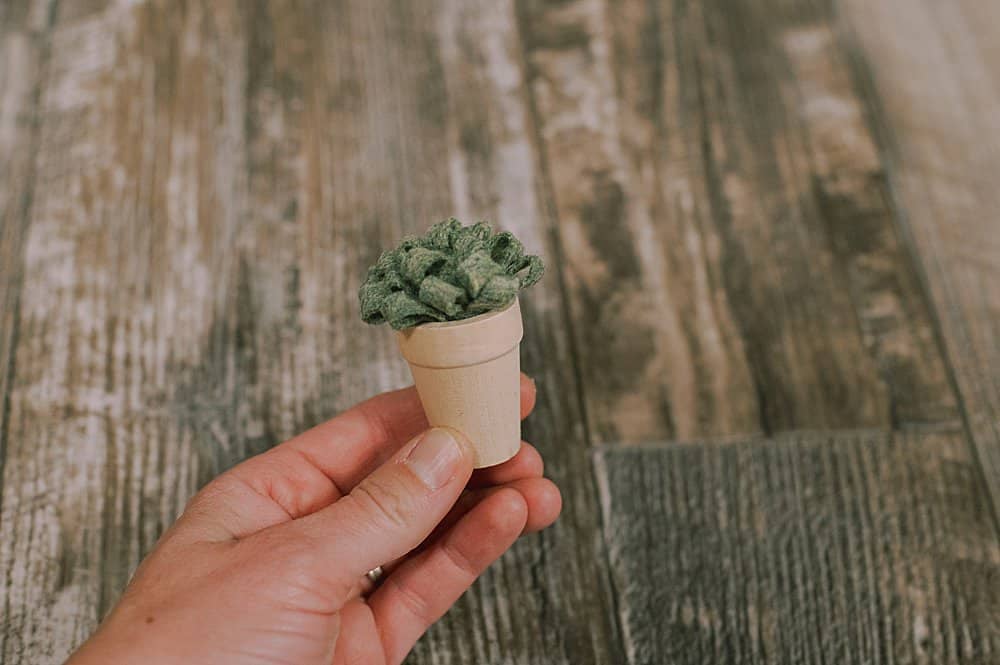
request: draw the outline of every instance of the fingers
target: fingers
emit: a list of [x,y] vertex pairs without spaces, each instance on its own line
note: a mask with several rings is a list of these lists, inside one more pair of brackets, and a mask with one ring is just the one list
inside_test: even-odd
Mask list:
[[544,471],[544,463],[536,448],[529,443],[522,441],[521,447],[516,455],[508,461],[495,466],[475,470],[469,482],[469,487],[474,488],[496,486],[519,478],[540,477]]
[[[195,538],[213,540],[240,538],[275,525],[316,512],[337,500],[398,450],[403,443],[428,427],[414,387],[378,395],[332,419],[238,465],[205,487],[192,502],[183,520]],[[534,407],[536,394],[534,382],[522,373],[521,378],[521,417],[526,417]],[[512,465],[512,460],[479,476],[483,478],[501,477],[525,466]]]
[[520,416],[522,420],[528,416],[533,411],[536,404],[537,394],[537,388],[534,380],[522,372],[520,375]]
[[374,615],[388,663],[400,663],[415,642],[433,622],[439,619],[489,565],[511,546],[521,532],[527,518],[528,509],[521,495],[509,489],[501,489],[486,498],[466,515],[439,541],[427,550],[400,565],[370,597],[368,603]]
[[504,487],[520,491],[528,504],[529,511],[527,532],[532,532],[545,528],[555,520],[561,510],[561,496],[557,487],[550,481],[541,478],[544,465],[540,455],[531,443],[523,442],[521,448],[515,457],[500,465],[474,471],[466,489],[446,516],[435,529],[428,541],[432,541],[448,530],[463,516],[488,495]]
[[528,508],[527,520],[523,530],[524,533],[533,533],[544,529],[552,525],[561,513],[562,507],[562,499],[560,490],[551,480],[544,478],[529,478],[513,481],[503,486],[517,491],[522,497]]
[[492,494],[505,489],[511,489],[521,494],[528,508],[528,514],[524,530],[525,533],[534,533],[550,526],[560,516],[562,505],[562,498],[558,487],[550,480],[543,478],[520,478],[498,486],[465,491],[446,516],[436,528],[429,540],[431,542],[445,533],[476,506]]
[[190,502],[178,524],[183,530],[196,539],[219,541],[245,537],[262,530],[314,512],[341,498],[339,487],[304,454],[288,446],[279,446],[267,452],[249,459],[226,472],[204,487]]
[[348,495],[324,509],[280,527],[283,536],[311,543],[317,554],[316,564],[322,567],[332,592],[346,597],[361,576],[372,568],[402,556],[416,547],[427,537],[456,501],[471,474],[472,458],[468,445],[457,432],[436,428],[423,433],[397,455],[359,483]]
[[[299,435],[279,447],[291,447],[306,457],[332,481],[344,494],[397,451],[401,445],[429,427],[415,388],[411,387],[378,395],[353,407],[339,416]],[[535,383],[523,373],[521,379],[521,417],[525,418],[534,408],[536,397]]]
[[[465,491],[448,513],[436,527],[432,533],[416,551],[401,559],[381,564],[386,573],[391,573],[407,560],[435,546],[459,522],[489,497],[500,491],[511,490],[518,492],[522,497],[527,507],[527,515],[522,533],[533,533],[549,527],[559,516],[562,506],[562,498],[559,490],[553,482],[544,478],[518,478],[500,486]],[[362,577],[351,592],[351,596],[358,596],[371,590],[373,584]]]

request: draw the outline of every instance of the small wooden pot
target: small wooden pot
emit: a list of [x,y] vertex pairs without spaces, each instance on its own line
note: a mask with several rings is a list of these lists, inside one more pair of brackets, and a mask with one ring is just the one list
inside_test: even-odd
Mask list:
[[430,425],[448,427],[460,431],[471,441],[475,452],[474,467],[479,468],[496,465],[513,457],[520,449],[520,370],[519,347],[523,334],[522,319],[517,299],[506,309],[459,321],[424,324],[399,332],[397,338],[401,352],[408,363]]

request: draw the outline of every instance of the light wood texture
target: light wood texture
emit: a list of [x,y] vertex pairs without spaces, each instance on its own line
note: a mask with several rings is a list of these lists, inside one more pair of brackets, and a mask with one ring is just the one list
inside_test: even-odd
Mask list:
[[[7,430],[2,524],[3,662],[60,663],[113,603],[135,565],[197,487],[224,468],[380,390],[405,385],[408,373],[390,331],[361,328],[355,295],[366,267],[384,247],[448,214],[506,220],[531,249],[547,247],[543,204],[535,198],[536,166],[520,79],[515,14],[511,5],[425,7],[388,3],[167,3],[99,4],[58,13],[51,34],[51,67],[41,93],[36,195],[32,203],[22,257],[24,287]],[[534,291],[523,315],[532,341],[524,343],[525,366],[538,376],[543,407],[524,432],[538,441],[565,490],[566,520],[555,529],[518,545],[419,647],[416,661],[614,662],[621,659],[600,542],[596,500],[590,474],[574,376],[556,278]],[[458,100],[474,130],[490,136],[493,155],[455,141]],[[465,76],[486,85],[477,97],[459,82]]]
[[[549,275],[523,297],[522,366],[538,380],[538,408],[523,426],[564,494],[564,515],[552,529],[519,542],[416,647],[413,663],[832,662],[989,662],[998,655],[996,517],[1000,461],[1000,295],[995,227],[1000,23],[994,3],[833,0],[437,0],[16,1],[0,6],[0,663],[59,664],[115,601],[132,570],[196,489],[222,470],[375,393],[410,382],[392,332],[360,325],[356,292],[380,250],[446,216],[493,219],[547,259]],[[673,448],[609,450],[646,441],[668,441]]]
[[[926,281],[938,314],[942,335],[978,456],[992,491],[995,514],[1000,515],[1000,221],[1000,189],[997,185],[1000,157],[1000,4],[970,0],[942,3],[895,0],[873,3],[860,0],[844,0],[844,20],[849,35],[864,49],[871,78],[868,82],[877,92],[879,130],[884,134],[886,158],[891,165],[895,192],[906,213],[906,225],[916,252],[922,257]],[[892,30],[878,29],[891,20]]]
[[911,260],[901,248],[884,170],[826,2],[628,2],[617,5],[581,0],[557,3],[525,2],[524,37],[540,119],[542,148],[550,168],[573,318],[592,323],[574,328],[590,426],[598,440],[631,442],[804,428],[883,426],[958,418]]
[[462,321],[426,324],[397,333],[400,351],[410,366],[411,373],[428,421],[432,426],[452,428],[464,434],[472,444],[475,469],[499,464],[514,457],[521,447],[520,400],[520,341],[524,337],[520,303],[516,300],[502,311],[485,314]]
[[800,433],[769,440],[746,440],[727,445],[690,445],[602,451],[597,460],[605,481],[602,491],[605,522],[629,663],[817,664],[822,663],[923,663],[939,665],[996,663],[1000,657],[1000,621],[995,600],[1000,596],[1000,545],[993,530],[989,499],[961,431],[917,429],[890,436],[880,432]]
[[36,115],[38,137],[34,153],[33,194],[26,211],[17,344],[12,353],[15,371],[7,396],[0,561],[4,625],[0,661],[58,663],[91,629],[120,593],[129,572],[177,514],[200,480],[217,471],[198,453],[197,440],[234,436],[218,415],[234,413],[233,403],[209,399],[187,402],[193,391],[204,399],[213,382],[191,380],[200,373],[211,322],[235,293],[224,280],[236,257],[232,239],[240,205],[233,151],[217,149],[242,133],[244,118],[216,83],[239,75],[241,51],[235,42],[212,39],[213,31],[226,32],[225,11],[180,13],[171,6],[101,6],[54,14],[54,24],[45,36],[47,53]]
[[[37,110],[42,79],[47,60],[47,33],[49,18],[49,3],[45,2],[0,4],[0,401],[0,466],[1,471],[3,466],[6,423],[8,414],[6,398],[14,371],[13,350],[16,346],[23,270],[24,239],[34,188],[34,156],[37,150],[38,135]],[[2,491],[2,473],[0,473],[0,491]]]

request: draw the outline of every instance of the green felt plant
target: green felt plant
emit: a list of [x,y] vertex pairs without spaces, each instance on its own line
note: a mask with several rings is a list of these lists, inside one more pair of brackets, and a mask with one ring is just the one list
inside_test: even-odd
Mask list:
[[362,319],[369,324],[386,323],[398,330],[429,322],[456,321],[503,308],[511,303],[520,289],[534,285],[541,277],[545,269],[539,256],[525,255],[522,243],[510,232],[495,233],[486,221],[464,227],[457,219],[452,218],[433,225],[423,236],[405,238],[396,249],[384,252],[370,269],[359,291]]

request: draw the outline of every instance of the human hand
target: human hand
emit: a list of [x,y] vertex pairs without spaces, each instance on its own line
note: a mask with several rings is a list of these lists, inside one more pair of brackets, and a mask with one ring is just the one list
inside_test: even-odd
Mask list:
[[[379,395],[221,475],[200,491],[142,564],[114,610],[91,639],[70,659],[69,665],[108,663],[248,665],[358,663],[400,663],[423,632],[447,611],[479,574],[523,533],[545,528],[556,519],[562,504],[557,487],[542,477],[542,459],[526,442],[515,457],[502,465],[473,472],[469,445],[456,432],[428,427],[414,388]],[[534,383],[522,376],[520,409],[524,418],[534,406]],[[387,572],[383,582],[373,590],[364,575],[381,564]]]

